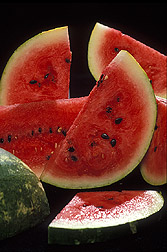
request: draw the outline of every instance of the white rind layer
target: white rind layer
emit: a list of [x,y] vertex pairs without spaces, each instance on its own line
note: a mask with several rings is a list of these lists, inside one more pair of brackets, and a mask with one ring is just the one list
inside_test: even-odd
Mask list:
[[[90,212],[88,207],[83,207],[80,215],[76,215],[76,218],[72,220],[65,218],[58,218],[57,217],[50,223],[49,228],[73,229],[91,229],[109,227],[116,226],[144,219],[159,211],[164,205],[164,200],[162,196],[157,191],[149,191],[145,191],[142,197],[137,196],[129,201],[127,201],[122,204],[117,206],[112,209],[109,209],[105,211],[102,211],[95,207],[90,206]],[[66,212],[67,216],[70,215],[71,208],[67,208]],[[69,204],[73,204],[73,200],[78,201],[81,199],[76,199],[76,195]],[[87,219],[84,211],[87,211]],[[84,219],[82,215],[86,217]],[[69,214],[68,212],[69,209]]]

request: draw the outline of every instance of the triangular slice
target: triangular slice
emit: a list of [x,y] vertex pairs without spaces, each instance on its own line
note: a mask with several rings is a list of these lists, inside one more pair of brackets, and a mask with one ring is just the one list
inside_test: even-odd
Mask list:
[[0,103],[4,105],[8,105],[18,103],[24,103],[43,100],[63,98],[68,98],[69,94],[69,82],[70,74],[71,56],[68,32],[68,27],[66,26],[47,31],[39,34],[28,40],[17,49],[10,58],[3,72],[0,84]]
[[141,172],[144,179],[149,183],[153,185],[161,185],[167,183],[167,100],[163,98],[157,97],[158,112],[157,115],[157,120],[153,137],[149,148],[144,158],[141,163]]
[[67,134],[65,140],[63,140],[61,148],[50,159],[41,177],[43,181],[58,186],[68,188],[89,188],[102,186],[110,184],[119,180],[131,172],[136,167],[143,157],[147,150],[151,140],[155,125],[157,108],[154,93],[148,78],[144,71],[130,54],[126,51],[121,51],[103,72],[99,80],[91,92],[87,100]]
[[74,244],[76,245],[86,243],[102,242],[113,239],[113,238],[132,234],[137,232],[141,227],[140,222],[144,224],[147,218],[160,210],[164,203],[163,197],[157,191],[124,191],[120,192],[114,191],[101,191],[97,192],[85,192],[77,193],[74,197],[61,211],[51,223],[48,228],[48,242],[51,244],[56,243],[70,245]]
[[166,97],[167,93],[167,57],[159,52],[127,35],[120,32],[120,31],[98,23],[96,23],[91,35],[89,42],[88,51],[88,60],[89,68],[96,80],[99,78],[102,71],[118,53],[121,50],[126,50],[133,55],[135,59],[136,59],[147,74],[149,79],[152,84],[155,94],[162,97]]

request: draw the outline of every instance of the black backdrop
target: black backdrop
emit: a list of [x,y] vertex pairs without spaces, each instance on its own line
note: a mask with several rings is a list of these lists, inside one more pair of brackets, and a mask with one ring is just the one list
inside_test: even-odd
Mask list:
[[94,80],[89,72],[87,64],[87,47],[90,34],[96,22],[100,22],[104,24],[120,30],[125,33],[156,49],[165,54],[167,50],[166,17],[167,5],[162,3],[156,4],[144,4],[116,3],[102,2],[80,3],[67,1],[67,3],[62,1],[54,4],[41,3],[27,4],[0,4],[0,9],[1,13],[0,18],[0,57],[1,61],[0,68],[0,75],[8,59],[16,48],[28,39],[42,31],[61,26],[68,25],[69,29],[71,45],[71,49],[73,53],[73,58],[71,72],[71,96],[83,96],[88,94],[94,84]]
[[[28,39],[42,31],[66,25],[69,26],[70,39],[73,56],[71,71],[71,81],[70,85],[71,93],[71,97],[76,97],[88,95],[95,82],[89,71],[87,64],[87,47],[90,34],[96,22],[98,22],[120,30],[125,33],[158,50],[166,55],[167,49],[166,21],[167,4],[161,3],[137,3],[133,4],[129,3],[95,2],[88,3],[66,2],[61,1],[56,3],[36,3],[32,4],[8,3],[0,3],[0,75],[1,75],[7,61],[16,48]],[[15,237],[0,242],[0,251],[4,252],[21,251],[34,251],[38,252],[49,251],[73,251],[86,250],[90,251],[94,249],[97,251],[149,251],[167,251],[167,205],[165,202],[165,207],[162,212],[163,219],[160,220],[132,237],[123,237],[104,244],[98,244],[84,245],[79,247],[67,246],[49,246],[47,243],[47,226],[55,215],[71,198],[78,190],[65,190],[44,184],[51,208],[51,214],[44,223]],[[138,167],[131,174],[122,180],[110,186],[96,189],[97,190],[144,189],[154,189],[161,190],[166,200],[167,200],[166,192],[167,190],[166,186],[154,187],[144,182],[140,174]]]

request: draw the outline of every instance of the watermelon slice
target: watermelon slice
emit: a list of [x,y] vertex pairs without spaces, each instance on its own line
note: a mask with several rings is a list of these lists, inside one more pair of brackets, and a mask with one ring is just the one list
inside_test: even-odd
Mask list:
[[96,80],[99,78],[102,71],[118,53],[121,50],[127,50],[131,54],[132,54],[147,74],[153,87],[155,94],[162,97],[167,97],[167,57],[159,52],[140,42],[127,35],[124,34],[117,30],[101,24],[100,23],[96,23],[91,35],[88,48],[88,62],[89,68]]
[[10,153],[0,148],[0,240],[13,236],[42,222],[50,213],[49,204],[43,187],[39,180],[36,176],[29,168],[29,167],[16,157]]
[[115,182],[122,178],[131,172],[139,163],[148,149],[154,130],[156,119],[156,114],[157,110],[156,101],[152,87],[147,76],[143,70],[131,55],[126,51],[121,51],[103,72],[99,80],[93,89],[90,94],[63,141],[61,146],[50,159],[41,177],[43,181],[60,187],[69,188],[88,188],[104,186]]
[[140,222],[144,223],[148,217],[159,211],[163,207],[164,201],[162,196],[157,191],[124,191],[120,192],[114,191],[100,191],[98,192],[83,192],[77,193],[74,197],[62,210],[50,224],[48,228],[48,242],[51,244],[56,243],[70,245],[74,244],[76,245],[86,243],[103,242],[122,235],[126,235],[136,233]]
[[83,98],[61,99],[54,101],[45,101],[11,105],[5,106],[0,106],[0,147],[10,152],[19,158],[27,164],[35,173],[39,177],[43,169],[45,164],[53,153],[55,148],[59,147],[60,141],[64,139],[67,131],[73,122],[78,113],[81,109],[87,97]]
[[153,185],[161,185],[167,183],[167,100],[163,98],[157,97],[156,96],[158,107],[157,120],[153,137],[151,143],[151,144],[144,158],[141,163],[141,172],[144,179],[149,183]]
[[41,33],[30,39],[20,46],[13,54],[9,60],[6,66],[2,75],[0,86],[1,91],[0,94],[0,101],[2,105],[8,105],[18,103],[24,103],[43,100],[51,99],[68,98],[69,94],[69,82],[70,74],[71,56],[68,33],[68,27],[67,26],[58,28]]

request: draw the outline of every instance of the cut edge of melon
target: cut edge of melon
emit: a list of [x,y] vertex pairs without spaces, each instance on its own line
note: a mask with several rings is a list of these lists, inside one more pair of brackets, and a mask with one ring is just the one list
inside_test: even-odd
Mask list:
[[[69,51],[70,49],[70,44],[68,30],[68,26],[63,26],[65,27],[60,27],[42,32],[29,39],[19,46],[13,53],[6,64],[6,65],[3,71],[0,81],[0,104],[5,105],[6,103],[6,95],[8,91],[8,77],[15,64],[18,60],[24,60],[24,59],[34,45],[38,48],[39,48],[54,42],[55,43],[66,42],[69,46]],[[8,75],[6,77],[6,73],[7,71]],[[24,57],[20,56],[24,55]]]
[[[88,56],[87,54],[88,60],[88,66],[91,73],[95,79],[96,80],[98,80],[100,76],[99,77],[99,72],[101,72],[101,70],[99,67],[99,61],[100,59],[98,58],[97,49],[101,43],[101,38],[109,28],[109,27],[99,23],[100,22],[97,22],[94,27],[90,36],[90,38],[88,44]],[[93,54],[93,58],[92,56]]]
[[[124,213],[122,213],[122,217],[120,214],[120,218],[113,218],[111,219],[107,218],[106,220],[102,219],[95,219],[92,224],[92,220],[85,222],[86,223],[80,222],[78,224],[77,220],[73,221],[65,221],[62,219],[53,221],[49,224],[49,228],[54,228],[75,229],[85,229],[89,228],[91,229],[98,228],[102,228],[111,226],[116,226],[132,222],[139,220],[144,219],[159,211],[163,206],[164,205],[164,201],[163,197],[159,192],[152,190],[146,190],[148,191],[143,191],[143,197],[147,198],[147,197],[152,199],[152,201],[147,203],[145,199],[144,198],[142,203],[138,203],[137,198],[133,198],[129,201],[125,202],[117,207],[123,206],[121,207],[124,207],[127,202],[127,207],[128,207],[136,201],[136,204],[141,205],[139,204],[143,205],[143,207],[141,206],[136,209],[130,215],[128,211],[124,211]],[[77,195],[74,196],[77,197]]]
[[118,173],[116,177],[115,175],[115,179],[111,181],[111,180],[112,179],[107,176],[101,178],[102,182],[99,182],[99,179],[93,178],[91,178],[87,176],[79,178],[70,178],[72,179],[66,178],[61,178],[57,177],[55,181],[55,175],[54,173],[54,177],[51,172],[44,170],[40,178],[42,181],[43,182],[50,184],[54,186],[66,189],[86,189],[97,188],[101,187],[108,186],[122,179],[130,173],[132,172],[132,170],[136,167],[134,167],[127,172],[125,174],[121,173],[121,175],[119,174]]
[[149,173],[144,165],[143,164],[140,168],[140,171],[143,178],[147,183],[154,186],[158,186],[162,185],[167,184],[167,176],[162,177],[158,179],[157,180],[157,176],[155,179],[155,176],[151,176],[153,175]]
[[[161,192],[153,191],[146,191],[140,191],[144,193],[140,197],[142,198],[135,197],[128,201],[128,200],[112,209],[111,210],[111,219],[107,210],[107,214],[99,209],[95,209],[95,215],[98,218],[96,219],[89,217],[89,209],[86,219],[80,220],[80,212],[76,214],[76,220],[69,221],[67,217],[68,215],[68,210],[71,212],[67,205],[72,205],[77,201],[76,197],[79,196],[76,194],[70,202],[64,207],[63,211],[66,211],[64,219],[62,213],[61,218],[52,220],[48,227],[48,243],[50,244],[77,245],[85,243],[91,243],[108,241],[113,239],[122,237],[123,236],[137,233],[142,227],[142,229],[151,222],[155,221],[155,218],[158,219],[162,212],[161,210],[164,204],[164,200]],[[118,212],[120,208],[120,214],[114,218],[114,214]],[[137,206],[137,209],[133,209],[135,202]],[[93,210],[91,205],[90,211]],[[81,214],[82,217],[82,211]]]
[[129,163],[124,171],[124,173],[122,170],[116,171],[118,172],[114,174],[114,179],[109,176],[109,174],[106,175],[102,177],[101,178],[99,183],[99,178],[86,176],[78,177],[64,178],[66,177],[59,177],[57,176],[55,180],[55,174],[51,174],[53,173],[48,169],[44,169],[40,177],[41,181],[52,185],[58,187],[66,189],[85,189],[98,188],[106,186],[108,186],[119,181],[127,176],[136,168],[143,158],[148,148],[150,143],[148,143],[147,148],[146,146],[145,150],[140,157],[141,158],[137,160],[134,166],[134,162],[132,159],[132,164]]
[[[147,171],[147,165],[143,162],[141,162],[140,167],[140,171],[143,178],[146,182],[154,186],[162,185],[167,184],[167,170],[166,168],[166,172],[165,176],[161,176],[161,177],[157,179],[157,176],[156,176],[151,173]],[[157,96],[156,94],[156,98],[162,105],[163,103],[166,109],[167,107],[167,99],[163,97]],[[167,146],[165,146],[166,147],[167,149]]]

